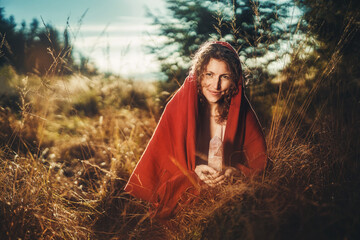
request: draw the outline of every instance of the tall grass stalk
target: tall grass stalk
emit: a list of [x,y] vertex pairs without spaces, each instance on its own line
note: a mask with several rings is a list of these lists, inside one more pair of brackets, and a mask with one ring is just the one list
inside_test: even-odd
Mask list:
[[[266,84],[256,88],[251,86],[251,97],[255,107],[267,104],[271,110],[271,122],[264,123],[268,147],[269,165],[263,175],[253,180],[241,178],[233,179],[233,183],[202,190],[203,194],[190,205],[181,206],[183,210],[174,218],[165,223],[149,217],[149,205],[124,193],[123,188],[153,132],[159,114],[161,93],[157,93],[153,85],[149,84],[142,88],[130,81],[118,78],[113,79],[100,76],[91,79],[78,75],[68,78],[53,75],[61,64],[67,64],[62,59],[65,55],[53,55],[54,63],[45,79],[30,75],[18,89],[20,93],[20,114],[16,115],[9,110],[0,108],[0,189],[0,239],[236,239],[357,239],[360,219],[358,207],[360,182],[358,175],[359,145],[358,130],[350,130],[360,121],[355,102],[351,104],[345,99],[337,98],[341,91],[351,90],[345,85],[327,92],[329,99],[323,103],[318,100],[320,92],[329,90],[327,86],[337,68],[337,64],[341,59],[341,49],[352,36],[354,21],[350,21],[329,62],[318,73],[313,74],[307,58],[301,58],[302,53],[308,53],[307,44],[299,45],[291,54],[292,63],[282,72],[284,81],[270,89],[276,89],[276,93],[269,93],[260,87],[270,87]],[[231,25],[235,38],[244,37],[237,34],[235,22],[232,18]],[[254,11],[258,14],[256,2],[254,1]],[[219,24],[225,23],[220,16]],[[305,78],[306,73],[314,77]],[[259,115],[268,113],[257,111]]]

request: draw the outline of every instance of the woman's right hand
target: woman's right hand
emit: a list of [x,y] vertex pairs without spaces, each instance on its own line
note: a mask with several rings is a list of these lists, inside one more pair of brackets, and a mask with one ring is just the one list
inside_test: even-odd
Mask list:
[[215,187],[217,185],[222,184],[225,180],[225,176],[211,167],[207,165],[197,165],[195,169],[195,172],[201,180],[211,187]]

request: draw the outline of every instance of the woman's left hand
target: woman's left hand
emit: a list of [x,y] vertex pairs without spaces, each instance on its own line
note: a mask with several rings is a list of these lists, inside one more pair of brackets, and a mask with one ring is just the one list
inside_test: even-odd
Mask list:
[[230,180],[231,182],[234,176],[239,174],[240,173],[239,170],[233,167],[225,167],[222,172],[222,176],[223,174],[225,178],[228,182]]

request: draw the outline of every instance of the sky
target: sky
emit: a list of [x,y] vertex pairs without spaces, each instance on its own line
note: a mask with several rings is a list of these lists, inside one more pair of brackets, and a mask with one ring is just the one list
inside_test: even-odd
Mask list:
[[72,42],[74,49],[74,57],[79,58],[80,54],[91,59],[99,70],[104,72],[109,71],[122,76],[139,80],[154,80],[158,77],[159,65],[154,56],[149,54],[145,47],[147,43],[161,41],[161,38],[155,35],[157,28],[151,24],[152,19],[146,15],[146,8],[155,13],[161,13],[165,11],[165,4],[163,0],[53,0],[0,0],[0,6],[5,8],[5,17],[13,15],[17,24],[20,25],[23,20],[28,24],[36,17],[42,24],[41,17],[46,24],[51,24],[61,32],[65,29],[68,18]]

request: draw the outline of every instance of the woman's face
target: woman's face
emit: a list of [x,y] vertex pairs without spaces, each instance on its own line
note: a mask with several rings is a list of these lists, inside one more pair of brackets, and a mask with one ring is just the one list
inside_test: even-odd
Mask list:
[[232,82],[230,69],[229,71],[227,64],[223,61],[211,58],[208,64],[205,68],[203,75],[202,73],[201,86],[202,92],[209,104],[213,104],[217,102],[227,91],[230,87]]

